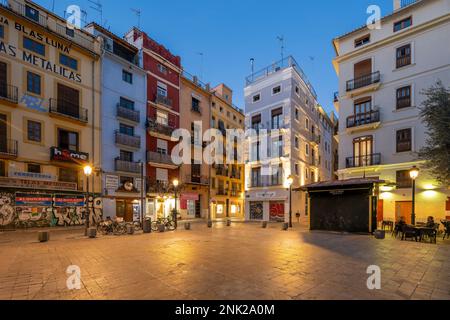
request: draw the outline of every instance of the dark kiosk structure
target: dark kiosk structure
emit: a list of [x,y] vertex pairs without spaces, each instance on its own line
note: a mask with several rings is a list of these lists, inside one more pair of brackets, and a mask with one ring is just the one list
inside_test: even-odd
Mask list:
[[377,228],[377,215],[378,193],[379,185],[385,182],[377,179],[363,178],[338,181],[331,181],[312,184],[300,188],[308,192],[309,200],[310,230],[316,230],[335,231],[357,233],[373,233]]

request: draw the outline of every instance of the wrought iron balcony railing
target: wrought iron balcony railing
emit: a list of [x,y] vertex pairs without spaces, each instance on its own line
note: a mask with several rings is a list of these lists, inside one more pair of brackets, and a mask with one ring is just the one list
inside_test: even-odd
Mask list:
[[347,118],[347,128],[352,128],[368,124],[380,122],[380,112],[377,110],[368,112],[355,115],[353,115]]
[[133,173],[137,174],[141,172],[141,164],[136,162],[132,162],[120,159],[121,158],[116,158],[115,161],[115,170],[117,171],[124,172]]
[[9,139],[0,139],[0,158],[2,157],[15,158],[18,156],[18,141]]
[[174,164],[170,155],[156,152],[150,151],[148,151],[147,154],[147,161],[150,162],[164,164],[173,166]]
[[379,83],[381,79],[380,73],[381,72],[377,71],[376,72],[359,77],[348,81],[346,86],[347,92],[351,91],[368,86],[374,84]]
[[139,123],[140,121],[140,112],[139,110],[135,110],[124,107],[119,104],[117,104],[117,117],[118,117],[132,121],[136,123]]
[[197,175],[189,174],[191,175],[186,175],[185,179],[186,183],[204,185],[209,185],[209,178],[205,176]]
[[172,108],[173,106],[173,101],[167,97],[162,95],[157,95],[155,99],[155,103],[163,105],[167,107]]
[[14,86],[12,86],[6,83],[0,82],[0,99],[4,99],[14,103],[17,104],[18,102],[18,88]]
[[50,99],[49,112],[55,114],[59,115],[87,123],[88,121],[88,110],[79,106],[78,104],[62,99]]
[[349,168],[364,167],[369,166],[380,165],[381,163],[381,155],[382,154],[379,153],[375,154],[371,154],[367,155],[350,157],[346,159],[346,167]]
[[122,133],[116,130],[115,135],[115,143],[121,145],[137,149],[140,149],[141,145],[141,137],[139,136],[130,135]]
[[148,119],[147,124],[147,129],[151,132],[155,132],[166,136],[171,137],[174,130],[175,130],[175,126],[161,124],[152,119]]

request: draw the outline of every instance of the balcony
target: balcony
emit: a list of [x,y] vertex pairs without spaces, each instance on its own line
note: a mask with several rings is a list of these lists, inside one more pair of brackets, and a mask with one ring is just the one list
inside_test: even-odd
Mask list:
[[346,88],[347,93],[352,97],[361,94],[365,92],[377,90],[381,84],[380,82],[381,80],[380,72],[378,71],[373,73],[369,74],[347,81]]
[[241,192],[238,190],[233,190],[233,188],[230,192],[230,196],[233,197],[240,197]]
[[54,115],[63,117],[79,121],[84,123],[88,123],[88,110],[79,106],[79,105],[69,101],[62,99],[50,99],[49,112]]
[[163,107],[172,108],[173,106],[173,101],[167,97],[162,95],[157,95],[155,99],[155,103],[158,104],[165,106]]
[[2,139],[4,140],[0,140],[0,158],[6,158],[8,159],[17,158],[18,154],[18,141],[9,139]]
[[119,159],[121,158],[116,158],[115,161],[115,170],[119,172],[124,172],[137,174],[141,173],[141,164],[136,162],[132,162]]
[[216,168],[216,176],[228,177],[228,170],[223,167],[219,167],[221,166],[217,167]]
[[319,160],[317,158],[311,157],[309,163],[310,165],[314,167],[318,167],[319,165]]
[[124,134],[116,130],[115,135],[115,144],[135,149],[140,149],[141,147],[141,137],[132,135]]
[[5,83],[0,83],[0,99],[6,100],[15,104],[19,103],[18,102],[18,88],[14,86],[9,85]]
[[372,130],[378,128],[381,123],[380,120],[380,112],[377,110],[372,110],[372,111],[360,114],[349,116],[347,119],[347,129],[348,133],[351,133],[359,131]]
[[173,187],[167,182],[160,181],[154,180],[152,180],[147,182],[147,192],[150,193],[165,194],[170,193],[174,193]]
[[148,130],[150,134],[154,133],[162,135],[166,137],[171,137],[173,132],[176,128],[174,126],[162,124],[152,119],[148,119],[147,124],[147,130]]
[[339,92],[335,92],[333,98],[333,102],[335,103],[339,102]]
[[131,121],[135,123],[139,123],[140,121],[140,111],[136,110],[134,110],[124,107],[119,104],[117,104],[117,117],[120,118]]
[[240,171],[236,171],[232,170],[231,172],[231,176],[229,176],[233,179],[237,179],[239,180],[241,179],[241,175]]
[[174,164],[170,155],[157,152],[149,151],[147,153],[147,162],[156,167],[168,168],[169,169],[174,169],[178,168],[178,166]]
[[222,189],[224,188],[219,188],[216,194],[216,195],[221,196],[228,196],[228,190]]
[[[46,28],[48,27],[47,21],[47,17],[43,15],[40,13],[37,14],[33,17],[28,16],[27,13],[27,9],[25,5],[24,4],[14,0],[9,0],[7,1],[3,0],[2,2],[1,0],[1,5],[8,8],[33,22],[37,23]],[[34,9],[31,5],[30,8]]]
[[205,176],[190,174],[192,175],[186,175],[185,180],[187,184],[201,185],[208,186],[209,184],[209,178]]
[[378,154],[363,155],[365,156],[350,157],[346,159],[346,168],[352,168],[363,167],[379,165],[381,164],[381,154],[377,153]]
[[311,144],[315,145],[319,145],[321,142],[321,136],[314,133],[311,133]]

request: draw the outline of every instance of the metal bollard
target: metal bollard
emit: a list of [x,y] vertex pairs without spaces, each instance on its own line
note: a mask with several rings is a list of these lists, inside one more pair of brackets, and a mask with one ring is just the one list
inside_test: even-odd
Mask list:
[[143,232],[146,233],[151,233],[151,219],[145,219],[143,225]]
[[231,220],[227,220],[227,223],[226,224],[228,227],[231,226],[231,222],[232,224]]
[[95,228],[89,228],[87,232],[88,233],[88,237],[91,238],[91,239],[96,238],[97,234],[97,229]]
[[282,229],[283,231],[287,231],[289,228],[289,224],[287,223],[283,223]]
[[184,224],[185,231],[186,230],[191,230],[191,223],[188,222]]
[[50,238],[50,234],[49,231],[40,231],[38,234],[38,238],[39,242],[43,243],[44,242],[48,242]]
[[263,229],[267,228],[268,222],[267,221],[263,221],[262,224],[262,228],[265,228]]
[[213,224],[211,220],[210,219],[207,223],[207,227],[210,228],[212,228]]

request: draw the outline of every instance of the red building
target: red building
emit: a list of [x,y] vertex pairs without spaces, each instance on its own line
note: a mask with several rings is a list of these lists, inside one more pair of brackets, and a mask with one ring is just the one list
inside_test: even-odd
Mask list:
[[149,37],[146,33],[134,27],[125,37],[127,41],[139,48],[141,52],[141,65],[147,72],[147,119],[148,119],[146,140],[147,150],[147,213],[155,218],[168,216],[175,207],[175,201],[172,183],[174,179],[179,179],[179,168],[171,161],[171,153],[177,142],[171,141],[172,132],[179,127],[180,93],[181,58],[172,54],[169,50]]

